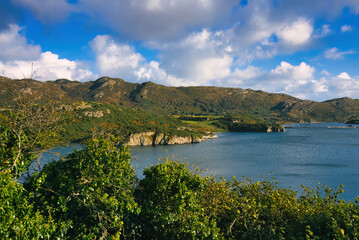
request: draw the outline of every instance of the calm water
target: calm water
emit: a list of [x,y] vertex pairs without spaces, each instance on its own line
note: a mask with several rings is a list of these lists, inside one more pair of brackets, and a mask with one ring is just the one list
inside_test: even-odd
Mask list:
[[[291,187],[298,191],[301,184],[312,187],[320,183],[336,189],[342,183],[346,192],[341,196],[347,200],[353,200],[359,193],[359,128],[327,128],[328,124],[296,124],[289,128],[283,133],[218,133],[218,139],[211,140],[198,144],[177,145],[149,147],[132,147],[133,165],[142,174],[143,168],[157,163],[157,159],[164,157],[174,157],[180,159],[186,158],[189,163],[193,163],[204,169],[208,169],[205,175],[214,175],[218,178],[223,177],[230,181],[234,175],[239,179],[243,176],[249,177],[262,181],[261,175],[267,176],[272,172],[271,177],[275,177],[281,187]],[[344,124],[334,124],[328,126],[339,127]]]
[[[256,180],[262,180],[261,175],[267,176],[272,172],[271,177],[275,177],[281,187],[291,187],[298,191],[301,184],[312,187],[318,184],[325,184],[332,188],[336,188],[342,183],[346,192],[341,196],[347,200],[353,200],[359,193],[359,128],[327,128],[328,124],[294,124],[283,133],[219,133],[218,138],[197,144],[176,145],[149,147],[135,147],[131,149],[133,162],[132,163],[140,178],[144,168],[157,163],[159,158],[168,157],[180,160],[187,159],[189,163],[198,165],[201,169],[209,169],[203,175],[214,175],[218,178],[223,177],[230,181],[234,175],[239,179],[243,176],[250,177]],[[79,144],[72,144],[66,147],[55,149],[62,154],[70,152],[73,147],[80,148]],[[54,155],[45,155],[46,159],[41,160],[42,165]],[[328,126],[340,127],[344,125],[332,123]]]

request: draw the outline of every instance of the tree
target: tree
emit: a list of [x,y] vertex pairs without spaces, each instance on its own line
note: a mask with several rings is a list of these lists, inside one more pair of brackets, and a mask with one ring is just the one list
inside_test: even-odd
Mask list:
[[98,139],[91,139],[84,150],[76,150],[61,160],[46,165],[41,172],[35,174],[26,185],[27,190],[35,193],[33,198],[36,208],[40,210],[44,215],[50,216],[57,222],[63,222],[71,226],[64,238],[73,239],[118,239],[123,236],[128,236],[133,233],[125,232],[129,224],[130,215],[138,213],[139,209],[132,195],[133,191],[133,185],[136,180],[135,173],[130,164],[130,156],[129,149],[125,147],[118,148],[115,137],[108,139],[101,137]]
[[61,235],[67,228],[66,224],[59,222],[55,222],[50,218],[44,216],[38,211],[34,207],[29,200],[29,193],[24,189],[22,185],[14,181],[12,175],[8,173],[0,173],[0,239],[50,239],[61,238]]
[[166,161],[150,168],[151,169],[145,169],[144,174],[145,178],[140,181],[135,193],[135,197],[141,207],[141,212],[138,224],[141,225],[141,239],[220,239],[219,230],[216,226],[215,221],[211,221],[205,214],[204,210],[200,203],[200,194],[205,188],[207,181],[198,175],[193,173],[182,163],[166,160]]
[[42,152],[54,146],[58,145],[61,141],[58,133],[61,126],[61,114],[56,105],[50,101],[45,103],[22,97],[17,97],[14,102],[14,105],[8,107],[7,111],[3,111],[0,115],[0,139],[1,143],[0,150],[0,172],[11,172],[14,177],[16,178],[26,171],[34,159],[38,158]]

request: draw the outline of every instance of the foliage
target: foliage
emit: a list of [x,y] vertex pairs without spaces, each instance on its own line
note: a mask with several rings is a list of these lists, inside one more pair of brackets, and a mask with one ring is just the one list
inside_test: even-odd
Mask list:
[[219,238],[219,229],[217,228],[214,220],[211,221],[206,215],[203,207],[200,203],[200,196],[206,185],[206,180],[198,175],[192,172],[182,163],[166,160],[166,161],[150,168],[144,171],[145,178],[141,180],[135,192],[135,196],[141,207],[141,212],[139,222],[141,226],[141,239],[215,239]]
[[[86,148],[68,155],[61,160],[46,165],[41,172],[37,173],[23,186],[17,183],[13,175],[8,172],[0,172],[0,238],[13,239],[168,239],[359,239],[359,197],[352,201],[346,202],[339,197],[343,191],[341,186],[336,191],[324,186],[313,189],[305,187],[299,192],[286,188],[279,188],[274,179],[260,182],[249,179],[227,181],[223,179],[217,180],[213,177],[203,177],[183,163],[166,160],[145,170],[143,179],[138,181],[130,163],[129,149],[122,147],[118,148],[118,139],[113,137],[89,140]],[[6,150],[7,144],[1,147]]]
[[225,129],[229,131],[238,132],[260,132],[275,131],[273,132],[283,131],[284,127],[280,124],[272,122],[267,121],[259,118],[250,117],[246,116],[226,116],[213,123],[215,125],[218,127]]
[[261,182],[256,182],[250,179],[245,179],[242,181],[238,181],[234,178],[233,182],[226,182],[224,181],[216,182],[212,179],[211,184],[207,185],[209,187],[205,192],[203,205],[208,208],[208,212],[216,219],[218,227],[220,227],[226,238],[235,239],[358,239],[359,235],[359,207],[358,203],[359,198],[352,202],[346,202],[338,197],[344,191],[340,188],[336,191],[323,186],[324,193],[321,192],[319,186],[316,191],[309,188],[303,188],[303,194],[298,197],[297,192],[287,188],[278,188],[277,183],[272,181],[265,180]]
[[[62,222],[54,222],[53,219],[43,216],[40,212],[35,210],[34,206],[29,201],[29,193],[24,189],[22,185],[14,181],[13,180],[13,176],[7,173],[0,173],[0,193],[1,191],[0,200],[0,239],[61,239],[61,233],[66,230],[67,226]],[[56,232],[60,233],[58,235],[54,234]]]
[[[187,124],[176,118],[169,116],[158,116],[139,109],[135,109],[107,104],[93,103],[83,103],[88,107],[84,108],[80,108],[77,103],[66,107],[72,111],[66,111],[66,122],[62,136],[68,141],[75,141],[88,138],[94,135],[95,137],[104,134],[112,134],[120,138],[121,142],[125,142],[131,134],[151,131],[157,134],[163,133],[169,136],[193,136],[191,137],[202,136],[209,130],[201,127]],[[97,117],[89,116],[89,113],[94,113],[96,112],[101,113],[101,117]]]
[[32,153],[32,149],[29,146],[30,140],[28,136],[23,132],[17,134],[3,122],[0,122],[0,173],[10,173],[14,177],[19,177],[21,173],[25,172],[31,163],[35,159],[35,155]]
[[60,161],[50,163],[39,173],[34,175],[26,185],[27,190],[35,193],[33,199],[37,208],[45,215],[51,217],[57,222],[63,222],[71,226],[64,238],[73,239],[91,239],[100,238],[115,239],[132,234],[124,231],[126,225],[130,224],[128,216],[137,213],[139,209],[132,196],[133,188],[133,184],[136,180],[135,173],[130,164],[130,154],[127,148],[117,148],[116,141],[113,137],[109,140],[102,137],[89,141],[85,149],[76,151]]
[[40,104],[36,102],[21,98],[19,98],[11,109],[7,111],[3,111],[0,115],[0,140],[1,144],[0,149],[0,172],[11,172],[14,177],[18,177],[21,174],[26,171],[32,161],[42,152],[47,149],[60,144],[60,139],[57,133],[59,128],[61,125],[61,117],[58,111],[56,111],[56,106],[50,102]]

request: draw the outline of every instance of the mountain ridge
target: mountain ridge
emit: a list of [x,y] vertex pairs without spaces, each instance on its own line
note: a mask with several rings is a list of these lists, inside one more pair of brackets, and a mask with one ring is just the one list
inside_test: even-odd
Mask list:
[[102,77],[94,81],[84,82],[72,81],[65,79],[60,79],[53,81],[39,81],[31,79],[12,79],[0,76],[0,104],[4,105],[11,104],[15,95],[26,95],[38,98],[64,102],[89,101],[107,103],[132,107],[139,107],[151,112],[159,114],[194,115],[233,115],[237,114],[250,115],[278,121],[289,122],[343,121],[359,118],[359,100],[346,97],[333,99],[321,102],[300,99],[284,93],[270,93],[259,90],[237,88],[206,86],[184,87],[169,87],[151,82],[137,83],[131,83],[119,78]]

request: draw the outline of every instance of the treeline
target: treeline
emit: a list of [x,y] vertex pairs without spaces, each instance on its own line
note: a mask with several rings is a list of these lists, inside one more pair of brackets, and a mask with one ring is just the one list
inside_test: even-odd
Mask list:
[[[325,187],[314,189],[304,188],[301,194],[290,189],[278,187],[274,181],[255,182],[249,179],[227,181],[199,175],[199,171],[181,162],[165,160],[144,170],[144,178],[138,179],[132,167],[129,149],[118,145],[118,139],[114,137],[101,137],[89,140],[87,146],[45,166],[42,171],[34,174],[22,185],[17,182],[17,178],[36,157],[35,153],[28,143],[35,140],[26,136],[26,131],[18,135],[8,126],[2,123],[0,129],[0,161],[1,165],[0,178],[0,239],[7,239],[357,239],[359,235],[359,198],[346,202],[339,197],[343,191],[341,187],[336,191]],[[18,146],[23,146],[20,152]]]
[[283,125],[278,123],[272,122],[258,118],[251,117],[245,116],[226,116],[220,119],[219,119],[213,123],[216,126],[231,132],[280,132],[285,131]]
[[258,118],[252,116],[238,115],[214,116],[210,116],[198,115],[200,116],[192,115],[185,115],[183,116],[178,116],[179,119],[189,123],[205,126],[208,128],[217,130],[221,131],[240,132],[280,132],[285,130],[283,125],[275,122]]

